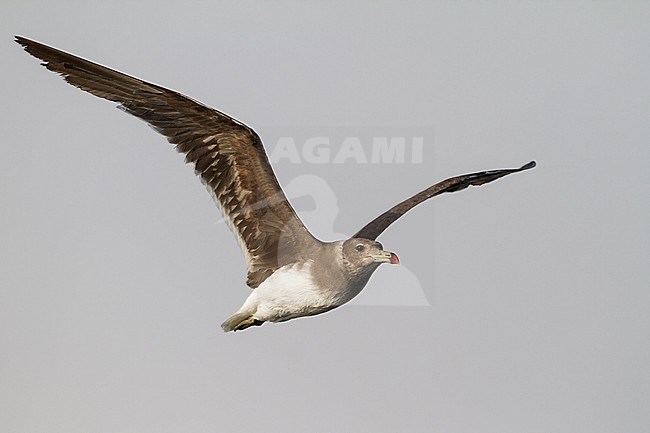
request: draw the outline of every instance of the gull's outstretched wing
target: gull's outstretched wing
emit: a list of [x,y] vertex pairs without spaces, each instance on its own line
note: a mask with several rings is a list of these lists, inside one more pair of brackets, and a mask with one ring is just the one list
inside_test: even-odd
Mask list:
[[69,83],[96,96],[118,103],[121,109],[145,121],[175,145],[176,150],[184,154],[187,162],[193,164],[196,172],[211,194],[237,238],[247,260],[248,268],[248,285],[255,288],[279,267],[300,259],[301,252],[318,242],[306,229],[287,200],[273,172],[259,137],[251,128],[228,116],[179,93],[135,78],[23,37],[16,37],[16,41],[30,54],[42,60],[46,68],[61,75]]
[[436,184],[405,200],[379,216],[369,223],[352,237],[363,238],[374,240],[388,227],[394,222],[411,209],[421,203],[437,195],[448,192],[453,192],[464,189],[470,186],[476,186],[485,184],[507,175],[530,169],[536,166],[535,161],[532,161],[518,169],[509,169],[493,170],[463,175],[447,179]]

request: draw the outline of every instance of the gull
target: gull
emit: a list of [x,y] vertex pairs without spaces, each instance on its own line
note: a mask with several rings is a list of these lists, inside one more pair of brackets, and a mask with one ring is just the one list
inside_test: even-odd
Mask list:
[[534,168],[536,163],[532,161],[519,168],[491,170],[456,176],[437,183],[401,202],[371,221],[350,238],[333,242],[322,242],[308,231],[288,201],[272,169],[259,136],[252,128],[229,116],[182,94],[139,79],[21,36],[16,36],[16,41],[30,54],[39,59],[46,68],[61,75],[68,83],[94,95],[116,103],[120,109],[147,122],[154,130],[166,137],[194,168],[196,174],[208,190],[242,249],[248,269],[246,284],[253,290],[239,309],[221,325],[224,332],[237,331],[268,322],[283,322],[296,318],[321,314],[343,305],[358,295],[381,264],[399,264],[399,257],[386,249],[376,239],[393,223],[412,208],[434,196],[488,183],[507,175]]

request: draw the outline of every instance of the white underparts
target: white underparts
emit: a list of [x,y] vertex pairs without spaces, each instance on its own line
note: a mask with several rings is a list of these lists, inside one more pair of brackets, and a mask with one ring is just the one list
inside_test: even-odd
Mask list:
[[279,322],[298,317],[318,314],[327,311],[340,305],[346,301],[326,290],[319,289],[315,284],[311,274],[311,262],[288,265],[279,269],[270,276],[258,287],[253,291],[239,311],[248,311],[256,319],[262,321]]

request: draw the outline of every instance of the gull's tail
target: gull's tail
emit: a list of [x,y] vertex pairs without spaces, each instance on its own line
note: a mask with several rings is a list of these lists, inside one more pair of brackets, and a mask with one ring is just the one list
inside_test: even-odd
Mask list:
[[220,325],[225,332],[238,331],[246,329],[252,326],[260,326],[265,322],[254,318],[254,316],[248,311],[239,311],[234,314],[224,322]]

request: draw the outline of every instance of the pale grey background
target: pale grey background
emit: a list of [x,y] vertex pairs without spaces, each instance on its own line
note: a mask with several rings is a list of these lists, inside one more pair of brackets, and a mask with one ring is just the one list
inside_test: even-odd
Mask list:
[[[4,2],[0,10],[2,95],[0,334],[0,430],[4,432],[260,432],[641,433],[649,430],[649,411],[648,173],[650,12],[647,2],[329,3],[175,2]],[[152,130],[102,101],[71,87],[43,68],[12,41],[14,33],[27,36],[178,90],[226,111],[254,127],[261,134],[278,127],[431,127],[437,132],[420,165],[345,165],[335,168],[282,164],[276,167],[281,183],[315,171],[335,190],[341,211],[332,231],[350,233],[404,196],[444,177],[476,170],[515,166],[536,158],[539,168],[482,188],[438,198],[409,214],[380,239],[419,277],[432,307],[349,307],[318,317],[226,335],[217,326],[248,296],[240,252],[192,170]],[[375,275],[367,291],[392,271],[387,266]]]

